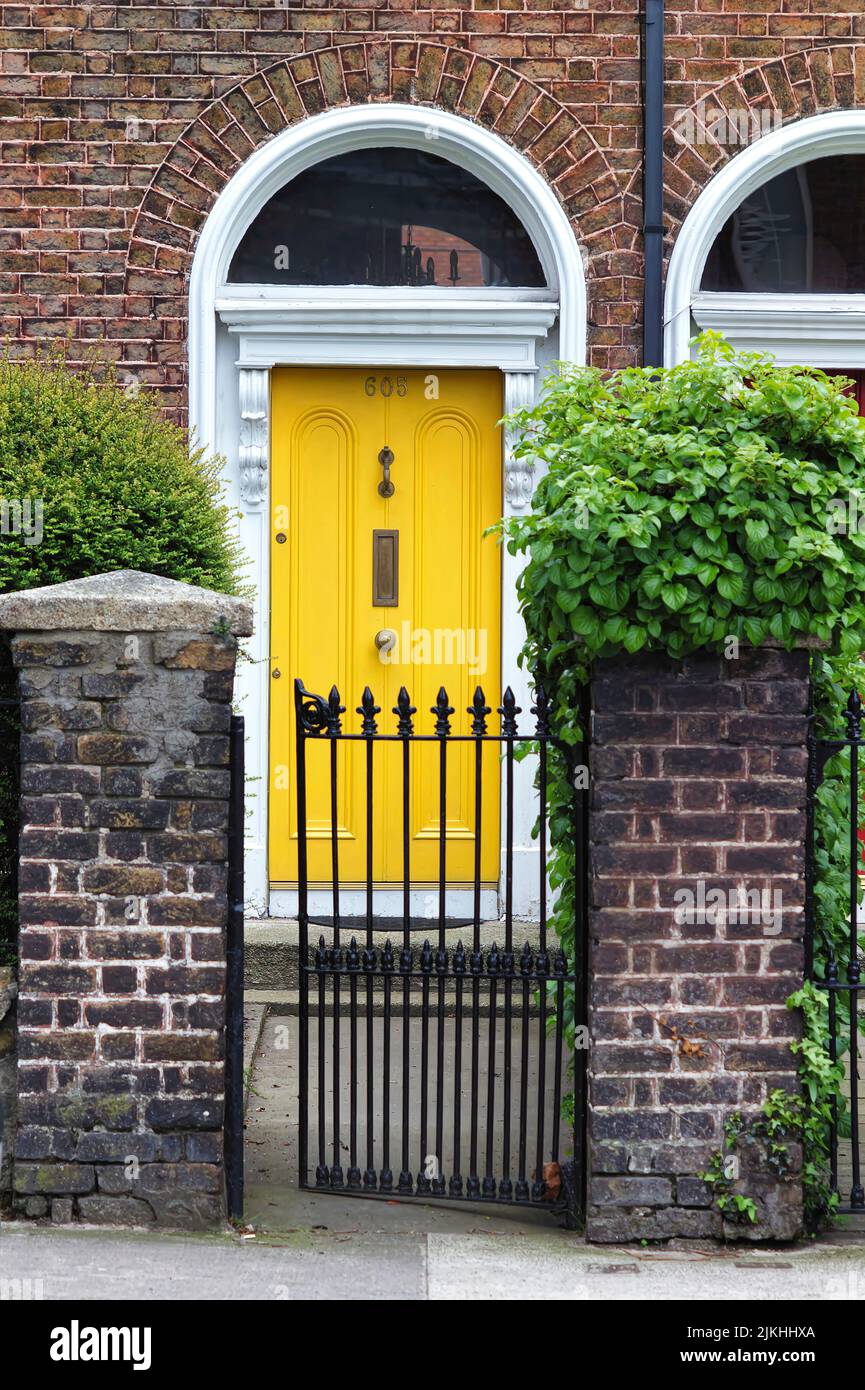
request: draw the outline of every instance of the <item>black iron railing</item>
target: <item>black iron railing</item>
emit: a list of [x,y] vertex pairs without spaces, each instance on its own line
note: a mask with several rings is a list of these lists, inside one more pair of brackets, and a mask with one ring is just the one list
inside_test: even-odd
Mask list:
[[[453,732],[447,692],[438,692],[432,733],[417,733],[409,694],[399,690],[395,732],[380,732],[373,694],[366,688],[359,707],[360,731],[345,732],[341,698],[335,687],[326,699],[295,682],[297,741],[297,810],[300,946],[301,950],[299,1180],[302,1187],[375,1197],[494,1201],[560,1207],[572,1219],[583,1206],[585,1053],[566,1046],[566,997],[573,995],[573,1025],[583,1026],[585,1009],[585,899],[579,891],[574,960],[549,935],[547,769],[555,747],[544,690],[536,690],[532,731],[519,732],[515,699],[509,688],[502,699],[499,730],[490,732],[484,692],[475,691],[468,733]],[[382,743],[402,745],[402,918],[398,943],[382,939],[373,896],[374,772]],[[514,766],[526,743],[537,754],[539,910],[535,944],[516,945],[514,911]],[[341,916],[338,805],[341,745],[365,745],[365,916],[354,930]],[[418,926],[412,919],[411,749],[426,745],[438,780],[438,920]],[[448,918],[447,807],[449,753],[455,744],[473,745],[474,865],[471,921]],[[485,946],[482,935],[481,854],[484,764],[492,755],[502,760],[505,796],[503,912],[500,941]],[[307,756],[329,757],[331,914],[315,923],[309,914]],[[575,793],[574,832],[581,843],[586,834],[582,793]],[[575,1125],[562,1122],[563,1087],[573,1085]],[[412,935],[422,928],[434,938],[415,947]]]
[[[865,708],[856,690],[850,696],[843,714],[846,725],[845,735],[834,738],[810,737],[808,789],[806,889],[806,974],[828,996],[828,1048],[832,1063],[844,1062],[845,1094],[831,1101],[830,1148],[830,1187],[840,1198],[838,1212],[865,1211],[861,1164],[859,1056],[862,1019],[860,1000],[865,984],[862,980],[860,934],[865,864],[861,834],[864,820],[858,761],[863,743],[862,725]],[[836,893],[829,897],[818,914],[815,887],[817,842],[829,837],[837,844],[832,828],[832,816],[842,798],[847,801],[842,813],[847,823],[841,831],[849,846],[846,901],[841,904]],[[838,783],[833,801],[822,810],[826,825],[820,826],[819,792],[829,758],[847,751],[846,797],[843,780]],[[835,858],[822,843],[823,862]]]

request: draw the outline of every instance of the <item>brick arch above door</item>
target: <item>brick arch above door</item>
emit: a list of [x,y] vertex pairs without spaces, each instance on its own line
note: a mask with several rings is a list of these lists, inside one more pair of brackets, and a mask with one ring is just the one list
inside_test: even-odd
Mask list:
[[[533,83],[504,66],[452,46],[395,42],[336,46],[275,63],[233,87],[197,117],[177,141],[155,175],[140,207],[130,243],[124,290],[153,318],[182,320],[185,338],[189,273],[197,240],[206,218],[225,185],[255,150],[284,130],[321,111],[354,105],[399,101],[454,113],[489,128],[525,155],[548,182],[568,216],[585,261],[589,306],[591,360],[598,365],[619,365],[632,351],[628,314],[619,309],[631,295],[626,280],[639,271],[638,230],[625,222],[623,191],[604,151],[568,110]],[[158,361],[158,347],[148,349]]]
[[802,119],[826,112],[865,109],[865,46],[840,44],[790,54],[749,68],[736,78],[698,92],[691,103],[678,106],[668,125],[665,146],[665,217],[668,255],[684,221],[700,193],[724,165],[742,148],[741,144],[725,145],[707,133],[696,143],[675,134],[688,124],[704,129],[703,115],[708,111],[719,111],[728,119],[728,129],[741,121],[741,113],[764,114],[767,129]]

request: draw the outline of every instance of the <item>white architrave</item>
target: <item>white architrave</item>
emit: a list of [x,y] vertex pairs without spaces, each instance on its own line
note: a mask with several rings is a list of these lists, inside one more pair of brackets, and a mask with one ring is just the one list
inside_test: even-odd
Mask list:
[[[247,504],[263,503],[267,492],[269,370],[276,365],[399,365],[403,367],[498,367],[506,375],[505,412],[534,400],[537,367],[535,350],[556,322],[560,310],[553,291],[497,291],[488,296],[473,290],[462,294],[449,289],[407,289],[396,295],[392,288],[306,289],[294,296],[276,286],[223,286],[215,303],[216,313],[238,344],[237,361],[241,427],[239,457],[242,498]],[[505,453],[505,497],[519,510],[531,496],[531,473],[523,461],[515,462],[509,447]]]
[[861,332],[865,318],[865,295],[827,295],[719,294],[699,291],[708,253],[725,222],[747,196],[775,176],[806,161],[831,155],[865,152],[865,110],[843,110],[797,120],[760,138],[737,154],[714,177],[696,200],[678,235],[668,270],[665,303],[665,361],[670,366],[688,359],[693,317],[700,327],[718,327],[736,346],[773,351],[782,362],[799,362],[830,366],[865,366],[865,341]]
[[[393,103],[342,108],[312,117],[276,135],[250,157],[226,185],[206,221],[194,257],[190,287],[190,425],[199,443],[213,449],[221,436],[228,459],[232,495],[240,501],[240,540],[249,559],[248,577],[256,588],[256,632],[240,674],[241,707],[247,718],[247,774],[250,786],[246,862],[247,895],[252,910],[286,915],[294,910],[291,893],[269,894],[267,875],[267,832],[269,656],[269,525],[268,484],[270,369],[276,364],[460,367],[494,367],[503,371],[505,411],[534,402],[537,386],[536,347],[557,323],[559,358],[580,363],[585,360],[586,304],[582,262],[568,218],[549,186],[527,159],[492,132],[450,113]],[[525,227],[537,251],[547,282],[546,290],[386,289],[363,287],[305,289],[227,284],[229,264],[243,234],[274,193],[306,168],[348,150],[383,146],[422,147],[469,170],[502,197]],[[537,851],[531,846],[532,795],[530,766],[518,764],[515,888],[515,914],[531,917],[537,897]],[[503,555],[503,672],[528,715],[527,689],[521,684],[516,660],[524,634],[514,592],[519,563]],[[510,513],[529,505],[533,471],[514,459],[507,439],[503,451],[505,512]],[[237,388],[232,401],[218,391],[217,321],[236,344]],[[494,913],[497,904],[487,900],[483,910]],[[382,894],[381,911],[390,909]]]
[[743,351],[770,351],[781,365],[812,365],[821,367],[860,368],[865,364],[865,294],[825,294],[808,296],[783,294],[719,293],[701,292],[695,295],[692,308],[693,317],[700,329],[716,329]]

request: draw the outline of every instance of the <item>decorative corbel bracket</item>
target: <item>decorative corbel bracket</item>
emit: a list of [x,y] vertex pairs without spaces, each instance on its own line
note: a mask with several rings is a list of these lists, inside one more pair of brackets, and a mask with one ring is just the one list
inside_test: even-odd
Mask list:
[[[515,447],[518,437],[514,429],[508,428],[506,432],[504,455],[504,494],[506,510],[511,513],[523,510],[530,504],[534,486],[534,464],[527,458],[515,456]],[[516,410],[534,404],[536,384],[536,372],[505,372],[504,412],[509,415]]]
[[267,477],[269,458],[269,369],[240,367],[238,371],[240,422],[238,454],[241,498],[249,506],[259,506],[264,503],[267,492]]

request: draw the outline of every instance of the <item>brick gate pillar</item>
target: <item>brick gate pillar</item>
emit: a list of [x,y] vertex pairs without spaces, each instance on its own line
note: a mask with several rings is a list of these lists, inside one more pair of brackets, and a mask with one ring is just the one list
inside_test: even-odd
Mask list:
[[54,1219],[197,1226],[223,1217],[222,1124],[229,729],[237,637],[251,632],[251,609],[241,600],[137,572],[122,571],[0,597],[0,626],[10,634],[21,698],[20,975],[18,1014],[18,1108],[13,1187],[19,1208]]
[[[797,1061],[788,1048],[798,1031],[798,1017],[784,1001],[802,983],[809,658],[804,651],[743,650],[737,660],[704,655],[678,662],[659,657],[598,662],[592,689],[593,741],[591,752],[591,1029],[589,1237],[598,1241],[731,1234],[700,1176],[721,1145],[726,1120],[737,1111],[754,1114],[772,1087],[798,1090]],[[732,1189],[757,1200],[758,1223],[734,1229],[751,1239],[790,1238],[801,1228],[801,1188],[797,1171],[782,1181],[769,1170],[755,1146],[744,1146],[742,1176]]]

